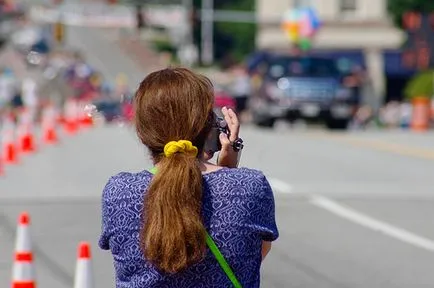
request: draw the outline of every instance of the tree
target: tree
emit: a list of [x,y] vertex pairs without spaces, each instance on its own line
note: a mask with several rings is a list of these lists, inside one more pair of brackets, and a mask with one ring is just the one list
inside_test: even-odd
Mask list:
[[434,70],[429,70],[420,73],[413,77],[410,81],[406,86],[404,93],[407,99],[410,100],[416,97],[423,97],[432,98],[434,93],[433,82],[433,78]]
[[[240,60],[249,53],[254,50],[255,44],[256,25],[248,23],[215,23],[214,28],[215,58],[220,61],[230,55]],[[255,0],[214,0],[215,9],[228,10],[250,11],[254,11],[255,5]],[[193,12],[190,21],[192,22],[194,43],[195,42],[200,51],[201,35],[201,22],[199,15],[202,4],[202,0],[193,0]],[[117,0],[119,4],[135,6],[138,10],[138,5],[142,5],[146,10],[146,5],[153,4],[174,4],[178,5],[183,2],[179,0]],[[141,19],[137,18],[137,27],[141,26]],[[146,26],[146,18],[145,21]]]
[[[241,60],[248,54],[252,52],[255,48],[256,24],[252,23],[231,23],[216,23],[216,36],[220,34],[221,40],[221,46],[219,39],[215,39],[218,46],[216,48],[216,53],[217,59],[222,59],[230,55],[236,59]],[[216,2],[216,9],[243,11],[255,11],[255,0],[241,0],[237,1],[229,0],[220,0]]]
[[388,0],[388,10],[391,15],[396,26],[402,28],[402,18],[405,13],[411,11],[423,12],[425,13],[434,12],[434,1],[426,0]]

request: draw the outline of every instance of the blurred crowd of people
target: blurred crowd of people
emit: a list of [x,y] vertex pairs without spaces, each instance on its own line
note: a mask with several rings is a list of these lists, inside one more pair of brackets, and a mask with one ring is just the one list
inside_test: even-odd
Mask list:
[[224,106],[234,109],[238,114],[242,122],[246,122],[249,121],[249,99],[252,93],[252,79],[248,72],[247,68],[241,63],[232,66],[219,73],[212,75],[211,77],[215,82],[215,100],[216,112]]
[[15,0],[0,0],[0,13],[8,13],[16,11],[22,8],[19,2]]
[[10,113],[15,119],[19,111],[25,107],[31,111],[35,122],[40,120],[40,113],[47,104],[53,104],[57,107],[59,111],[62,111],[67,99],[74,99],[88,103],[107,102],[117,103],[121,106],[119,113],[130,113],[131,92],[128,87],[125,75],[119,75],[117,83],[111,83],[105,80],[102,74],[91,66],[81,54],[76,52],[71,52],[63,51],[50,54],[45,62],[39,67],[33,67],[29,69],[39,69],[43,77],[39,78],[30,76],[25,78],[17,77],[12,69],[8,67],[3,67],[0,71],[0,114]]
[[27,107],[32,110],[35,111],[39,101],[37,94],[37,85],[35,80],[29,77],[22,79],[16,76],[13,70],[8,67],[2,67],[0,70],[0,114],[3,114],[9,112],[16,116],[17,114],[16,112],[23,107]]

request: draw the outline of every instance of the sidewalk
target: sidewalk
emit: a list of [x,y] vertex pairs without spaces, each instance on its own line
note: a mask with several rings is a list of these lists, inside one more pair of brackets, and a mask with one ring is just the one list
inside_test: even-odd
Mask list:
[[134,34],[129,35],[127,34],[120,34],[117,42],[119,46],[131,59],[139,64],[145,71],[149,72],[165,68],[165,64],[162,58],[162,56],[151,48],[149,43],[142,39],[138,36]]
[[18,78],[23,78],[29,75],[28,70],[23,60],[23,57],[10,46],[7,43],[1,51],[0,49],[0,66],[9,67],[14,73],[17,77]]

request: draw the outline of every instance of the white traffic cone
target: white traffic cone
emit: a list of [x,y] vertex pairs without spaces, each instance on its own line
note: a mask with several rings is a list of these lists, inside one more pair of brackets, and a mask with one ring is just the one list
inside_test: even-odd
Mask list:
[[74,288],[93,288],[94,286],[91,263],[91,253],[90,244],[86,242],[79,243],[78,252],[78,257],[76,266],[75,277]]
[[34,269],[32,247],[29,228],[30,223],[30,219],[29,215],[24,211],[20,216],[17,231],[15,253],[15,258],[13,266],[12,277],[12,288],[36,288],[35,273]]

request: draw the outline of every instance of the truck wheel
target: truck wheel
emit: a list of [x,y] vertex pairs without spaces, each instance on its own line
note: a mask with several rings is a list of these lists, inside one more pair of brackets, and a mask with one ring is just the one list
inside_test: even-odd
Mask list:
[[252,121],[259,127],[268,128],[273,128],[275,123],[276,119],[270,118],[266,118],[268,119],[263,119],[255,121],[256,120]]
[[350,121],[347,119],[328,119],[326,123],[327,128],[331,130],[346,130],[348,127]]

